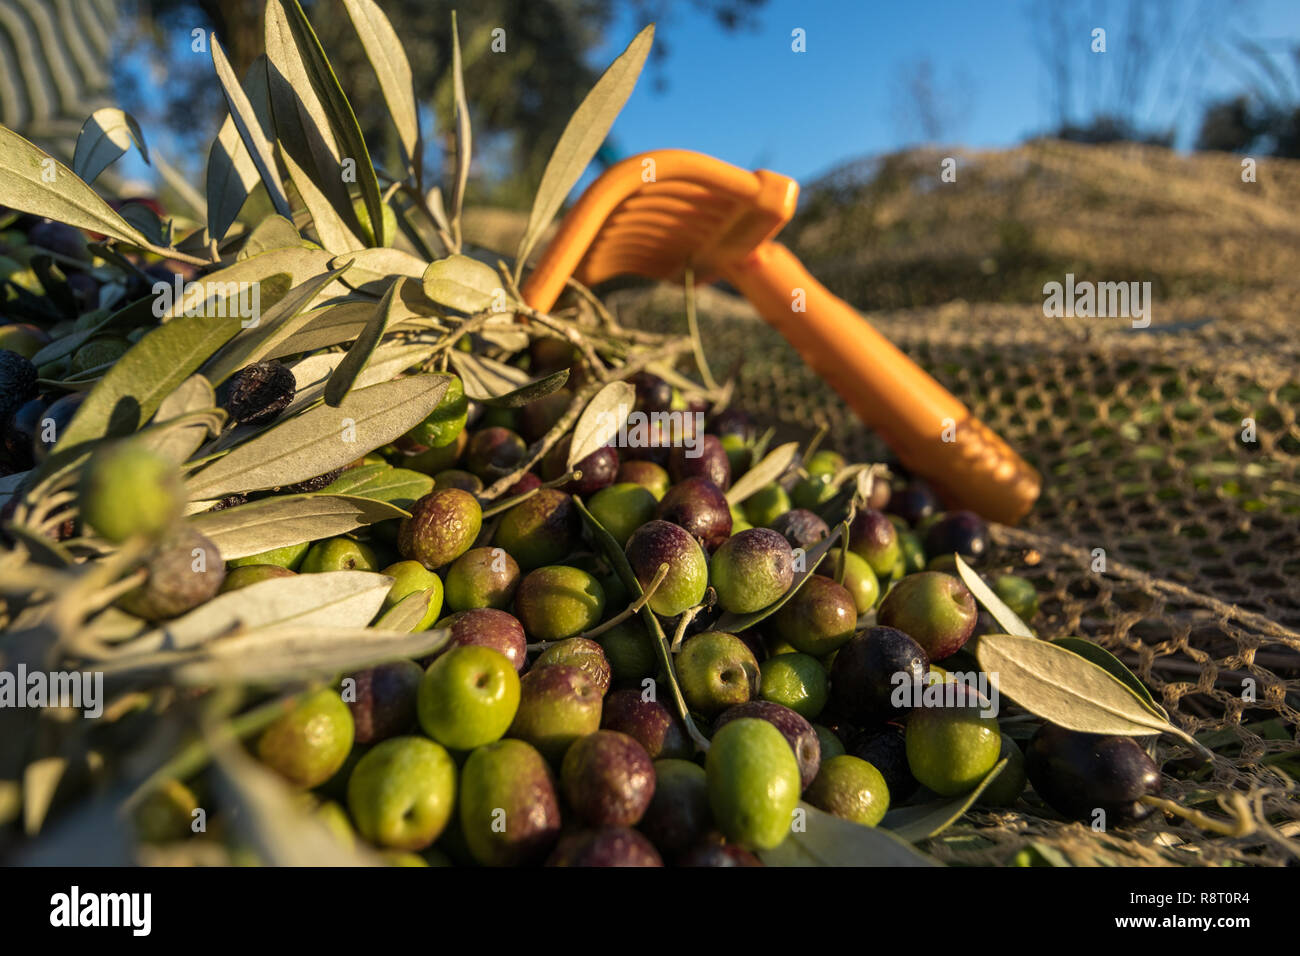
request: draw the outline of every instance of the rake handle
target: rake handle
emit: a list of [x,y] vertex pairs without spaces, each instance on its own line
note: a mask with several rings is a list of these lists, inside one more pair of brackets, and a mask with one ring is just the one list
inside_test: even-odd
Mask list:
[[[830,384],[864,423],[876,430],[908,469],[927,479],[950,507],[967,508],[995,521],[1014,525],[1031,508],[1041,489],[1041,476],[957,399],[876,330],[858,312],[819,283],[785,246],[768,240],[739,262],[723,268],[725,277],[743,293],[769,325],[776,329],[800,354],[813,371]],[[796,289],[803,290],[805,311],[793,311]],[[945,432],[955,440],[945,442]]]

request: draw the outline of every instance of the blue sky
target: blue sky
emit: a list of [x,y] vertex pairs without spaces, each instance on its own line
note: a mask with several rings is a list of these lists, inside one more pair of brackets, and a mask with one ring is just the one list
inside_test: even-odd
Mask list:
[[[615,144],[623,155],[664,147],[690,147],[747,167],[765,166],[805,181],[849,158],[889,150],[924,139],[914,125],[899,117],[899,72],[922,57],[931,60],[941,96],[939,107],[951,116],[940,139],[973,147],[1007,146],[1050,127],[1054,118],[1046,69],[1037,48],[1027,0],[939,0],[929,3],[868,0],[771,0],[757,13],[758,30],[727,32],[683,2],[662,27],[670,51],[663,70],[668,90],[655,93],[647,70],[614,129]],[[1229,43],[1237,34],[1257,41],[1278,57],[1300,42],[1300,0],[1173,0],[1173,34],[1149,37],[1150,51],[1134,54],[1124,28],[1125,3],[1072,3],[1056,0],[1107,31],[1107,53],[1091,54],[1089,31],[1080,30],[1074,52],[1081,106],[1112,101],[1125,57],[1143,56],[1159,75],[1137,113],[1140,120],[1179,127],[1179,145],[1190,145],[1203,104],[1215,94],[1241,89]],[[634,34],[637,26],[626,16],[599,57],[607,63]],[[791,53],[791,31],[798,26],[807,32],[807,53]],[[1222,61],[1212,53],[1215,43],[1224,55]],[[1298,74],[1288,61],[1285,65],[1293,80]]]

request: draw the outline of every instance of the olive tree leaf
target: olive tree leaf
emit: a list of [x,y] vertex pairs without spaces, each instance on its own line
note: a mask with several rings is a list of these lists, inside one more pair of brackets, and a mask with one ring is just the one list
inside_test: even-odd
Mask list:
[[[270,0],[266,15],[267,50],[269,58],[288,79],[305,79],[343,157],[355,163],[355,181],[360,185],[362,198],[370,223],[374,246],[383,246],[387,244],[382,198],[375,171],[355,114],[298,0]],[[272,38],[274,34],[276,55],[272,55]],[[299,88],[299,96],[306,95],[306,90]],[[345,218],[352,212],[349,202]]]
[[336,269],[329,269],[291,289],[260,316],[255,316],[247,326],[204,367],[204,374],[213,382],[219,384],[245,366],[262,360],[281,342],[288,338],[307,321],[304,311],[310,303],[318,297],[326,287],[349,268],[350,263],[344,263]]
[[[263,253],[285,248],[315,248],[315,244],[303,238],[291,220],[279,215],[269,215],[257,223],[250,231],[244,240],[236,257],[238,262]],[[326,267],[334,267],[338,264],[330,259]]]
[[145,445],[177,465],[181,465],[188,460],[209,436],[218,434],[226,418],[225,410],[210,407],[202,410],[186,413],[149,425],[139,433],[139,440]]
[[1073,637],[1064,637],[1051,641],[1056,645],[1076,653],[1107,671],[1127,686],[1144,701],[1152,711],[1165,720],[1169,719],[1167,711],[1156,701],[1148,688],[1122,661],[1100,646],[1083,638]]
[[339,150],[325,109],[316,94],[297,46],[283,5],[277,0],[273,0],[265,10],[265,43],[267,59],[268,98],[281,160],[309,213],[322,245],[336,254],[362,248],[366,245],[359,237],[360,227],[343,179]]
[[148,164],[149,156],[142,132],[136,120],[129,114],[119,109],[107,107],[96,110],[85,122],[78,135],[73,155],[73,172],[88,184],[93,183],[100,173],[124,154],[134,145]]
[[396,468],[381,463],[347,470],[337,479],[323,490],[321,494],[350,495],[382,502],[387,502],[399,508],[407,509],[422,497],[433,491],[434,480],[431,476],[409,469]]
[[357,33],[368,60],[374,70],[392,121],[408,163],[418,175],[422,157],[418,116],[411,69],[400,40],[387,17],[373,0],[343,0],[346,11]]
[[309,625],[293,623],[265,627],[210,643],[197,658],[172,669],[174,679],[181,683],[203,686],[226,683],[298,683],[305,679],[330,679],[336,675],[394,661],[422,657],[436,652],[450,640],[451,631],[447,628],[409,633],[356,627]]
[[1034,639],[1034,634],[1028,627],[996,594],[962,558],[959,554],[954,554],[958,575],[974,597],[1008,633]]
[[131,653],[108,665],[116,671],[140,666],[145,655],[155,651],[189,649],[243,629],[255,629],[273,625],[363,627],[371,621],[379,610],[393,582],[391,577],[364,571],[336,571],[268,579],[215,597],[189,612],[144,635],[130,645]]
[[[270,250],[235,262],[228,266],[182,286],[183,295],[162,296],[152,304],[153,313],[166,322],[187,313],[194,314],[200,306],[210,315],[221,315],[232,310],[226,308],[227,301],[242,294],[245,301],[251,300],[253,286],[258,287],[257,304],[263,314],[257,317],[259,327],[265,313],[290,290],[328,271],[332,255],[320,249],[295,246]],[[326,285],[319,293],[323,297],[346,295],[348,289],[340,283]]]
[[1006,758],[1001,758],[972,791],[953,798],[942,799],[915,806],[901,807],[888,811],[879,826],[910,842],[918,842],[938,835],[959,820],[976,802],[985,789],[996,779],[1008,762]]
[[490,406],[504,408],[518,408],[530,403],[564,387],[569,377],[569,369],[562,369],[554,373],[528,382],[510,391],[494,396],[481,398],[482,403]]
[[245,557],[274,549],[348,533],[358,528],[387,520],[409,516],[408,512],[398,506],[370,496],[330,493],[277,496],[190,518],[190,526],[211,540],[225,561]]
[[[399,249],[385,247],[359,250],[344,255],[354,263],[344,283],[351,289],[381,296],[395,276],[404,276],[421,281],[428,264],[425,260]],[[422,293],[419,282],[411,284]]]
[[249,69],[241,87],[215,35],[210,35],[210,41],[213,63],[229,109],[228,117],[210,151],[207,175],[209,237],[219,242],[235,219],[256,182],[252,174],[261,179],[276,212],[288,220],[292,215],[276,162],[267,115],[259,115],[256,103],[261,105],[265,114],[269,95],[267,87],[267,63],[264,55],[258,57]]
[[494,299],[504,296],[503,282],[494,268],[469,256],[453,255],[430,263],[423,273],[423,287],[425,295],[434,302],[467,314],[486,311],[493,306]]
[[404,434],[430,414],[448,389],[448,375],[416,375],[351,391],[337,408],[321,405],[307,410],[248,440],[190,478],[187,489],[191,499],[209,499],[235,493],[273,488],[305,480],[337,469]]
[[435,593],[434,589],[430,588],[410,593],[388,610],[382,613],[374,625],[375,629],[407,633],[413,632],[426,616],[432,603]]
[[527,372],[512,366],[470,353],[453,350],[449,354],[451,363],[462,379],[466,396],[476,401],[480,401],[508,394],[529,383]]
[[605,71],[569,120],[544,170],[525,231],[516,255],[516,278],[520,275],[530,253],[597,152],[634,88],[653,42],[654,24],[650,24],[641,31]]
[[280,777],[248,756],[231,741],[218,736],[219,731],[206,730],[206,742],[214,760],[213,778],[223,807],[229,808],[233,832],[242,844],[252,852],[260,864],[269,866],[330,867],[379,866],[384,863],[377,853],[358,845],[347,846],[318,818],[304,810],[296,794]]
[[738,505],[769,484],[780,478],[798,458],[799,444],[791,441],[776,448],[753,466],[730,487],[725,496],[730,505]]
[[43,463],[40,474],[49,474],[86,450],[87,443],[106,437],[117,437],[135,432],[154,414],[162,402],[214,352],[240,330],[239,317],[223,318],[197,315],[175,319],[149,332],[114,364],[91,391],[61,434],[50,457]]
[[393,307],[400,286],[408,280],[399,276],[392,280],[387,291],[376,307],[374,314],[331,375],[325,387],[324,396],[326,404],[337,408],[353,386],[382,339],[393,317]]
[[1004,634],[980,635],[976,649],[977,661],[997,690],[1031,713],[1064,728],[1081,732],[1129,736],[1146,736],[1155,733],[1171,733],[1204,754],[1210,753],[1187,733],[1154,712],[1131,688],[1101,667],[1071,651],[1031,636]]
[[462,205],[467,183],[472,153],[472,134],[467,99],[465,94],[457,15],[454,9],[451,14],[452,26],[452,57],[453,96],[455,105],[456,136],[455,169],[453,179],[450,212],[450,221],[455,232],[455,239],[459,249]]
[[[675,670],[675,665],[668,640],[658,619],[647,603],[642,606],[639,613],[653,640],[656,655],[667,678],[674,705],[691,739],[700,750],[708,750],[708,741],[697,728],[686,704]],[[579,496],[574,495],[573,500],[594,543],[634,599],[640,599],[644,592],[622,548],[612,536],[591,513]]]
[[0,125],[0,206],[51,219],[135,245],[148,247],[148,241],[72,171],[45,152],[8,128]]
[[830,534],[807,550],[803,556],[804,569],[796,574],[790,586],[783,595],[767,607],[746,614],[724,613],[715,624],[716,629],[731,633],[737,633],[754,626],[778,610],[793,597],[815,571],[830,550],[841,543],[842,536],[847,533],[847,522],[843,522],[840,526],[832,529]]
[[603,447],[616,437],[634,407],[635,399],[635,387],[624,381],[616,381],[606,385],[596,393],[581,414],[575,424],[566,467],[571,471],[576,463]]
[[937,861],[919,851],[908,841],[885,829],[870,827],[826,813],[800,800],[799,809],[804,815],[805,827],[802,832],[793,832],[774,849],[760,851],[759,856],[766,865],[790,867],[939,866]]

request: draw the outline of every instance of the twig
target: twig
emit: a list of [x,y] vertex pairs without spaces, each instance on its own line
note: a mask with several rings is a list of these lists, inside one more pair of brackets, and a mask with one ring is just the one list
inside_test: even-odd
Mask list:
[[579,636],[591,639],[612,629],[639,612],[646,605],[671,569],[667,563],[662,563],[653,579],[644,590],[641,596],[616,616]]

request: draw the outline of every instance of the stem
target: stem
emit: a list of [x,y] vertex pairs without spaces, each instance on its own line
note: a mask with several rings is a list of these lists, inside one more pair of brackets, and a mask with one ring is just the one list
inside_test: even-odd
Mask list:
[[482,514],[484,518],[489,518],[509,509],[536,494],[541,490],[560,486],[572,481],[579,481],[582,476],[581,470],[575,469],[566,474],[520,494],[496,503],[490,507],[483,509]]
[[[687,628],[696,615],[704,609],[705,605],[701,604],[690,608],[683,612],[679,619],[670,648],[673,655],[678,653]],[[661,569],[666,568],[666,565],[661,565]]]
[[1253,817],[1241,794],[1230,794],[1234,821],[1230,823],[1211,817],[1199,811],[1185,807],[1171,800],[1150,795],[1140,797],[1139,802],[1159,809],[1166,813],[1186,820],[1201,829],[1227,837],[1244,837],[1256,831],[1256,825]]
[[583,638],[591,639],[612,629],[639,612],[648,602],[656,590],[662,583],[670,569],[668,563],[662,563],[655,576],[643,592],[642,596],[636,600],[616,616],[581,635]]
[[684,273],[685,295],[685,310],[697,367],[709,391],[716,391],[718,386],[705,357],[695,306],[695,286],[692,266],[687,265]]

